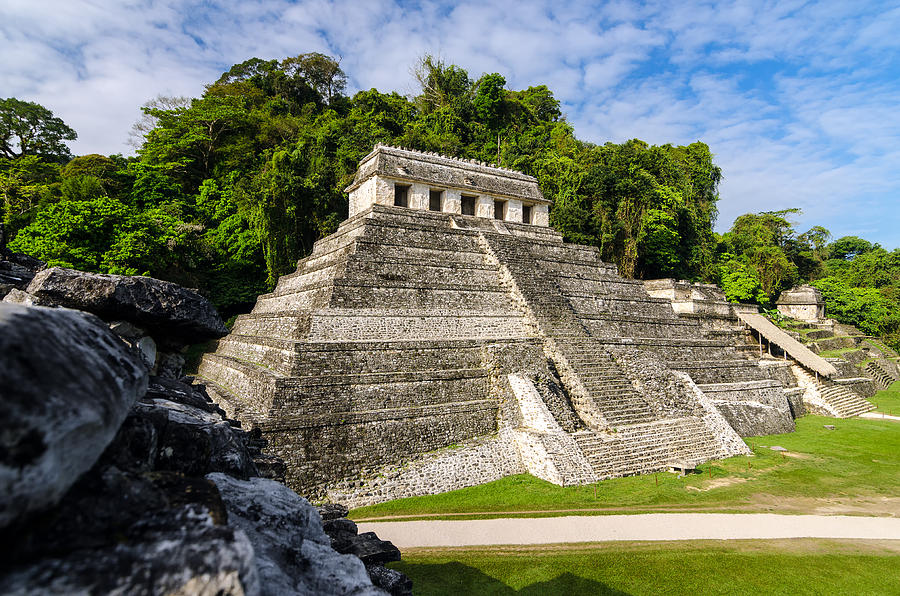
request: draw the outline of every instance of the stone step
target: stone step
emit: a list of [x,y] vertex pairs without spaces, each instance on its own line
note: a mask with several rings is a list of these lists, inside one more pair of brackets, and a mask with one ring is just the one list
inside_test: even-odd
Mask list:
[[692,463],[721,456],[722,452],[716,441],[697,420],[679,424],[653,423],[624,428],[614,435],[603,435],[588,433],[575,433],[576,441],[599,477],[606,478],[631,475],[662,470],[675,463],[687,460]]

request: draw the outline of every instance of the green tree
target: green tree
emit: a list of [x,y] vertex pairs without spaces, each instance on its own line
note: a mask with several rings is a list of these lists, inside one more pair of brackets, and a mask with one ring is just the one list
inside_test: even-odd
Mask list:
[[62,266],[88,271],[134,275],[147,274],[176,281],[181,277],[173,273],[180,269],[189,269],[198,243],[196,236],[199,229],[186,223],[162,210],[139,211],[112,198],[102,195],[83,200],[64,200],[48,205],[37,213],[33,221],[21,230],[9,244],[10,249],[40,258],[52,266]]
[[64,164],[72,155],[64,142],[77,139],[77,133],[59,118],[54,116],[52,111],[37,103],[24,101],[14,98],[0,99],[0,157],[14,159],[29,155]]
[[821,290],[826,304],[826,315],[835,318],[841,322],[851,324],[868,334],[888,336],[895,335],[900,327],[900,313],[897,309],[897,303],[890,300],[875,288],[857,287],[850,286],[838,278],[823,278],[812,283]]
[[474,110],[478,119],[486,125],[490,131],[498,129],[504,116],[503,111],[506,80],[502,75],[494,73],[482,76],[477,83],[473,103]]
[[868,253],[879,246],[855,236],[845,236],[836,240],[827,246],[829,258],[847,260],[852,260],[857,256]]
[[165,166],[171,177],[180,181],[187,192],[197,189],[202,181],[224,171],[239,167],[248,161],[252,162],[256,151],[252,107],[260,98],[259,94],[240,84],[212,87],[203,98],[193,100],[190,107],[170,110],[147,109],[147,113],[157,118],[157,126],[147,134],[147,140],[138,152],[145,163]]
[[414,74],[422,91],[421,95],[416,98],[416,102],[424,114],[443,108],[449,108],[458,114],[470,110],[473,93],[473,86],[466,70],[454,65],[447,65],[443,60],[427,54],[415,69]]
[[766,306],[770,305],[768,296],[763,289],[758,278],[756,268],[743,259],[730,255],[719,264],[718,281],[728,300],[732,302],[754,303]]
[[27,222],[30,213],[40,205],[51,201],[59,197],[60,175],[60,166],[56,163],[46,161],[36,155],[27,155],[14,159],[0,158],[0,215],[9,232],[13,233]]
[[332,104],[336,98],[342,94],[346,87],[347,78],[338,61],[329,56],[316,52],[311,52],[284,59],[280,64],[281,69],[289,76],[302,79],[324,99],[328,104]]
[[[623,276],[648,278],[671,276],[693,279],[706,279],[714,275],[712,266],[716,243],[712,230],[715,217],[721,171],[713,162],[708,147],[699,142],[685,147],[653,146],[636,139],[620,144],[609,143],[598,147],[576,142],[573,138],[563,143],[570,165],[569,179],[578,181],[563,187],[542,171],[537,174],[546,196],[554,200],[553,222],[567,239],[597,246],[605,260],[615,263]],[[538,157],[537,164],[547,163]]]
[[723,235],[721,249],[728,256],[723,258],[732,259],[736,256],[744,263],[754,269],[754,276],[760,285],[763,296],[757,302],[763,305],[769,305],[775,300],[781,291],[795,284],[800,279],[798,267],[790,255],[796,255],[797,249],[796,233],[791,223],[786,219],[788,215],[800,213],[796,208],[779,211],[742,215],[737,218],[729,231]]

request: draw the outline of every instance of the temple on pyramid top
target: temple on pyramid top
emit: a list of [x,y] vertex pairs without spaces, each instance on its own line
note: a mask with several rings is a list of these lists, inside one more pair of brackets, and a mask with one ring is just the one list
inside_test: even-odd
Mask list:
[[350,192],[350,215],[333,234],[316,241],[311,252],[246,314],[238,315],[228,336],[219,341],[215,353],[206,353],[197,371],[212,399],[244,427],[256,429],[283,464],[288,485],[304,494],[356,507],[392,499],[458,489],[525,472],[558,485],[591,484],[606,478],[695,467],[699,462],[752,453],[740,437],[790,432],[805,403],[830,414],[853,415],[873,406],[840,384],[811,391],[817,381],[791,360],[763,353],[764,329],[756,322],[758,343],[744,326],[750,314],[735,311],[716,288],[671,279],[646,282],[621,277],[596,247],[565,243],[561,234],[548,225],[547,206],[534,177],[480,163],[380,145],[362,160]]
[[548,208],[550,201],[544,198],[534,177],[474,160],[455,159],[434,153],[417,151],[379,144],[361,161],[352,184],[344,190],[349,193],[349,213],[351,217],[375,204],[481,217],[545,227],[549,225]]

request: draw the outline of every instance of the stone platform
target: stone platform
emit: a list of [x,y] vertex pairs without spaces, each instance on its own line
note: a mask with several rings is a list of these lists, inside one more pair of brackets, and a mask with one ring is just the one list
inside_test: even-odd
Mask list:
[[[676,316],[668,300],[648,296],[641,282],[623,279],[590,247],[564,244],[560,235],[548,227],[375,204],[344,222],[336,233],[317,242],[311,255],[299,262],[297,271],[280,279],[274,291],[261,297],[251,313],[238,318],[231,333],[201,362],[200,373],[219,404],[248,427],[258,427],[287,464],[289,485],[317,497],[329,494],[352,505],[458,488],[525,471],[562,485],[667,469],[674,462],[699,462],[749,451],[728,421],[731,410],[719,409],[694,381],[714,385],[720,401],[761,400],[772,409],[781,386],[754,359],[699,320]],[[792,422],[782,394],[780,430],[792,430]]]

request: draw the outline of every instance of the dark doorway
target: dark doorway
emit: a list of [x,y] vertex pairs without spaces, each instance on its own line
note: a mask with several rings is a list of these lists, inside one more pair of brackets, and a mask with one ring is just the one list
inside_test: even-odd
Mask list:
[[429,211],[442,211],[442,198],[443,192],[441,191],[431,190],[429,196]]
[[461,197],[461,213],[464,215],[475,215],[476,197],[472,196],[465,196],[465,195]]
[[410,186],[406,185],[395,185],[394,190],[394,205],[402,207],[408,207],[408,199]]
[[505,215],[506,201],[494,200],[494,219],[501,220],[505,219]]

